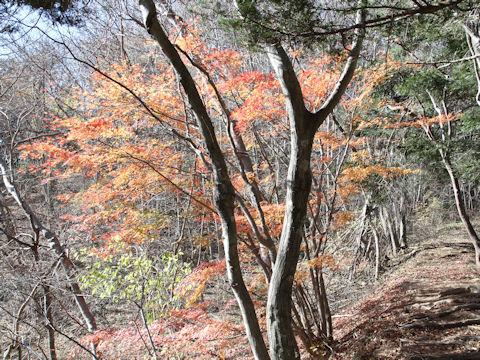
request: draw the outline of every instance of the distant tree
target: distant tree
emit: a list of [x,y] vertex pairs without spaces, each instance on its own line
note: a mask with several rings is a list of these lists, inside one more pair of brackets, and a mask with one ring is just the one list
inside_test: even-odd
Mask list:
[[22,7],[26,7],[32,9],[37,10],[41,13],[46,15],[51,21],[62,24],[75,25],[80,25],[82,22],[82,17],[87,10],[86,5],[88,1],[80,0],[20,0],[16,1],[8,0],[0,0],[0,33],[7,32],[12,32],[18,29],[18,27],[24,16],[21,12]]
[[[50,359],[58,358],[55,343],[55,334],[59,329],[55,317],[56,309],[54,305],[55,289],[61,288],[65,280],[84,320],[86,328],[92,333],[96,331],[96,320],[76,280],[75,267],[68,254],[64,244],[54,229],[47,225],[49,219],[54,217],[52,210],[53,206],[49,192],[50,187],[31,186],[29,173],[24,176],[19,169],[24,165],[21,160],[18,151],[19,146],[38,139],[44,139],[55,134],[44,132],[41,126],[43,116],[47,109],[46,101],[45,74],[31,70],[38,69],[41,57],[32,56],[27,60],[18,58],[9,62],[3,61],[0,77],[0,205],[2,217],[0,224],[0,237],[6,240],[6,248],[10,251],[1,251],[3,270],[7,275],[18,270],[22,276],[14,277],[8,276],[10,285],[4,289],[4,295],[18,303],[14,288],[21,289],[23,296],[15,322],[15,334],[4,355],[12,356],[15,350],[20,354],[28,349],[20,340],[21,332],[30,321],[25,319],[23,314],[27,312],[35,313],[46,326],[38,332],[43,336],[41,343],[48,338],[48,355]],[[63,267],[66,276],[59,280],[56,273],[57,263]],[[36,197],[45,200],[47,206],[42,206],[31,199]],[[14,314],[2,307],[2,315],[9,317]],[[33,187],[26,190],[19,188],[18,182]],[[49,63],[45,69],[52,68],[55,64]],[[94,343],[90,351],[95,352]],[[43,304],[37,307],[39,301]]]
[[[475,250],[475,264],[480,268],[480,239],[469,218],[466,199],[469,187],[461,185],[469,182],[478,188],[478,177],[471,177],[472,173],[478,171],[479,110],[475,101],[478,96],[478,65],[475,56],[475,20],[468,15],[446,12],[444,22],[440,27],[433,16],[427,16],[411,21],[409,30],[412,34],[412,39],[397,40],[402,49],[397,49],[396,57],[401,59],[406,63],[387,83],[379,86],[379,93],[383,98],[385,115],[392,112],[401,118],[396,126],[412,126],[411,135],[406,137],[404,148],[411,159],[422,159],[425,170],[434,171],[437,178],[450,185],[458,214],[467,231]],[[428,40],[434,50],[424,48],[421,44]],[[467,41],[466,41],[463,27],[467,29]],[[381,92],[389,88],[389,93]],[[423,132],[424,137],[417,137]],[[472,64],[475,71],[471,71]],[[399,111],[404,111],[400,116]]]

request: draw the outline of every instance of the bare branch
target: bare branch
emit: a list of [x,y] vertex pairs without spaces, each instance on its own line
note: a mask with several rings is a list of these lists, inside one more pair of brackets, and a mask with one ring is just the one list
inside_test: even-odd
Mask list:
[[357,24],[361,26],[356,30],[356,37],[343,71],[334,89],[328,98],[322,106],[315,114],[316,129],[321,125],[328,115],[330,114],[341,99],[348,85],[353,77],[357,62],[365,35],[365,28],[364,26],[366,18],[366,11],[362,9],[357,12]]

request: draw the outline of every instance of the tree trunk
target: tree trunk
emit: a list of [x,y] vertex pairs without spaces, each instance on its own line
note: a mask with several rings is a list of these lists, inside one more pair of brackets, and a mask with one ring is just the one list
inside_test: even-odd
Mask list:
[[373,234],[375,243],[375,280],[378,280],[379,275],[380,263],[380,250],[379,237],[377,232],[375,228],[372,226],[371,230]]
[[269,356],[260,328],[253,303],[243,280],[240,265],[237,246],[236,222],[234,215],[234,208],[235,192],[230,180],[226,163],[216,137],[212,122],[205,106],[197,90],[194,80],[158,21],[155,5],[152,0],[140,0],[139,4],[142,14],[144,24],[148,32],[153,36],[176,71],[194,113],[211,160],[215,183],[214,192],[215,203],[222,225],[222,236],[224,247],[228,279],[240,308],[248,337],[255,359],[268,360]]
[[407,233],[407,226],[406,215],[402,212],[401,211],[400,218],[400,227],[399,236],[400,246],[403,250],[404,249],[408,248]]
[[363,239],[365,232],[366,234],[367,218],[368,214],[370,210],[369,203],[369,196],[365,196],[365,203],[362,210],[360,217],[360,224],[356,225],[356,235],[354,232],[356,245],[356,249],[353,261],[350,269],[349,280],[352,281],[354,277],[356,269],[357,264],[357,260],[362,256],[362,246],[364,242]]
[[53,316],[51,306],[51,300],[50,287],[47,285],[43,285],[44,293],[44,311],[46,323],[46,327],[48,332],[48,343],[49,347],[48,350],[49,356],[49,360],[57,360],[55,341],[55,331],[52,326],[53,320]]
[[392,250],[393,255],[396,256],[399,248],[400,248],[400,244],[399,242],[397,233],[391,220],[391,218],[386,207],[382,207],[380,211],[380,219],[382,223],[386,237],[390,239]]
[[[53,250],[55,254],[59,259],[63,267],[74,296],[75,301],[81,313],[89,332],[93,334],[97,329],[96,321],[75,278],[74,267],[73,263],[67,255],[66,250],[61,244],[57,236],[42,224],[30,207],[20,195],[15,186],[10,180],[7,174],[7,167],[5,161],[0,157],[0,172],[2,176],[4,184],[8,192],[16,202],[22,209],[27,217],[29,218],[33,231],[43,236],[47,242],[49,247]],[[95,346],[92,341],[91,346],[92,353],[95,354]]]
[[449,175],[451,182],[452,187],[454,194],[457,210],[461,220],[467,231],[475,250],[475,264],[480,271],[480,240],[475,230],[472,225],[468,215],[466,211],[462,197],[458,180],[453,170],[449,160],[446,155],[442,154],[442,160],[445,167]]
[[[305,107],[302,91],[292,64],[285,51],[279,43],[268,47],[268,55],[273,68],[280,83],[286,100],[286,105],[291,131],[291,150],[287,181],[286,207],[278,252],[268,293],[267,310],[267,327],[272,359],[279,360],[291,360],[300,358],[292,326],[291,316],[292,286],[298,260],[303,228],[312,181],[310,165],[311,154],[314,136],[319,127],[338,104],[353,76],[357,61],[364,38],[364,29],[360,28],[356,33],[356,37],[351,52],[341,76],[331,94],[319,110],[315,113],[310,113]],[[365,11],[359,10],[357,17],[357,24],[363,24],[365,20]]]
[[333,331],[332,318],[330,309],[327,297],[326,289],[323,277],[323,272],[320,268],[319,273],[319,277],[321,293],[321,301],[323,305],[322,309],[324,310],[325,320],[325,325],[326,325],[323,331],[328,341],[332,341],[333,339]]
[[473,60],[474,70],[477,82],[477,87],[478,87],[476,99],[478,105],[480,106],[480,12],[477,10],[471,13],[470,19],[464,24],[465,30],[469,47]]
[[[299,359],[300,357],[293,332],[291,320],[291,297],[293,281],[298,259],[303,227],[307,208],[306,207],[311,188],[312,178],[310,167],[310,159],[313,141],[313,130],[307,126],[306,128],[292,129],[291,156],[287,179],[286,207],[280,243],[268,293],[267,314],[268,333],[272,359]],[[303,123],[313,125],[312,117],[305,113]]]

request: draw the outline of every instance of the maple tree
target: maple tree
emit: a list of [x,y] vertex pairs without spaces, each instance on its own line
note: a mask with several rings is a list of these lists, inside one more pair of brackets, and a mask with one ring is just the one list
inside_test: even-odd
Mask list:
[[[23,145],[24,160],[31,164],[29,171],[43,170],[46,178],[69,184],[73,191],[57,197],[66,205],[62,222],[91,246],[89,254],[98,260],[84,279],[88,289],[137,302],[136,292],[145,285],[163,287],[154,281],[159,268],[167,268],[168,259],[150,252],[173,253],[176,260],[200,264],[180,284],[179,295],[190,309],[162,312],[161,318],[146,319],[144,329],[101,330],[83,340],[95,343],[100,352],[112,356],[124,343],[136,357],[138,339],[153,357],[185,353],[187,334],[191,340],[202,326],[206,337],[196,336],[195,345],[210,352],[202,341],[221,331],[233,335],[239,327],[208,316],[203,301],[212,280],[225,271],[241,311],[254,356],[260,359],[289,359],[301,356],[296,341],[314,358],[328,357],[333,334],[324,274],[339,268],[333,239],[340,239],[356,220],[361,224],[358,249],[369,253],[372,237],[375,245],[376,278],[379,272],[382,240],[395,252],[401,247],[400,227],[405,216],[404,205],[394,203],[388,213],[385,199],[376,194],[410,172],[388,155],[392,147],[377,145],[386,138],[367,134],[372,129],[378,130],[383,119],[371,116],[378,104],[373,93],[385,80],[387,71],[382,66],[355,72],[367,24],[372,27],[378,19],[366,17],[368,1],[344,10],[357,14],[351,25],[330,31],[348,32],[352,45],[332,56],[310,56],[310,51],[285,49],[277,40],[283,36],[303,36],[298,27],[289,35],[253,22],[265,10],[248,2],[237,2],[238,17],[248,23],[244,28],[266,49],[275,72],[253,67],[242,50],[213,46],[202,40],[201,32],[170,15],[171,25],[179,30],[177,36],[169,38],[158,22],[153,2],[141,1],[146,28],[161,47],[167,58],[152,57],[147,65],[135,64],[129,59],[102,67],[89,66],[96,71],[83,91],[79,89],[69,100],[77,110],[74,116],[47,115],[43,124],[60,135]],[[401,16],[435,11],[451,4],[419,6],[398,9]],[[129,266],[130,256],[142,247],[149,249],[133,271]],[[147,307],[154,312],[165,302],[161,290]],[[99,274],[103,271],[109,274],[128,273],[127,278],[112,276],[113,285]],[[211,356],[225,357],[218,348],[235,342],[223,341]],[[178,321],[185,325],[169,329],[166,321]],[[269,351],[261,332],[266,328],[269,334]],[[167,338],[172,340],[171,347],[157,348]],[[358,204],[365,205],[359,217],[355,210]],[[220,226],[224,248],[219,243]],[[189,326],[195,318],[199,326]],[[376,205],[384,206],[375,214]]]
[[[216,218],[212,202],[212,165],[202,151],[199,130],[183,107],[182,94],[178,92],[175,74],[168,70],[167,64],[158,60],[156,74],[149,73],[140,67],[123,64],[115,64],[108,73],[95,73],[88,93],[78,92],[77,97],[85,111],[78,117],[46,119],[51,129],[65,134],[55,139],[24,145],[24,151],[30,158],[47,156],[48,161],[40,165],[52,178],[87,177],[89,185],[82,191],[61,195],[58,199],[82,207],[81,215],[64,215],[64,220],[101,247],[92,251],[101,259],[108,260],[112,255],[112,246],[120,241],[127,246],[175,241],[174,251],[186,246],[190,236],[192,244],[201,248],[211,246],[211,239],[215,239]],[[192,28],[191,34],[176,41],[187,59],[201,58],[203,69],[219,78],[212,91],[202,71],[195,73],[197,83],[205,95],[205,102],[212,105],[213,116],[222,116],[222,104],[217,104],[219,94],[225,106],[229,106],[227,119],[235,123],[233,130],[250,151],[255,148],[259,153],[251,173],[239,166],[231,176],[239,208],[234,211],[238,233],[240,257],[244,267],[255,260],[265,275],[248,282],[246,286],[257,295],[252,299],[257,306],[264,309],[267,286],[271,281],[277,243],[282,235],[286,193],[277,172],[286,170],[288,156],[278,139],[287,139],[290,125],[285,123],[284,97],[273,74],[246,71],[242,57],[239,52],[206,47]],[[329,238],[353,219],[354,215],[345,205],[359,190],[358,184],[375,175],[387,178],[406,173],[401,169],[372,164],[352,149],[363,141],[336,129],[333,121],[329,118],[326,128],[317,132],[312,140],[312,149],[315,155],[311,162],[314,190],[308,193],[307,225],[301,232],[301,258],[292,284],[294,297],[292,325],[307,351],[317,357],[326,356],[333,334],[323,272],[337,267],[334,256],[328,253]],[[308,58],[306,67],[299,77],[308,109],[317,110],[335,87],[339,73],[335,58]],[[205,270],[196,269],[188,281],[196,283],[195,288],[185,290],[186,305],[193,305],[201,297],[207,281],[219,272],[217,267],[205,266]],[[185,220],[181,226],[171,227],[173,219],[169,212],[172,207],[180,209],[176,215]],[[187,228],[202,227],[202,233],[185,235],[186,222],[192,223]],[[228,134],[219,140],[224,148],[236,142]],[[241,163],[235,152],[225,152],[229,161]],[[351,156],[351,160],[363,158],[354,166],[345,167],[345,160]],[[365,84],[360,93],[364,94],[372,89]],[[118,86],[118,82],[129,89],[130,95]],[[110,272],[101,261],[97,268]],[[266,327],[264,313],[259,324]],[[356,105],[345,103],[345,111]],[[345,126],[358,127],[350,123],[346,119]],[[141,93],[143,104],[137,103]],[[102,343],[102,336],[98,339],[100,348]],[[368,71],[362,78],[369,78]]]
[[[196,131],[192,125],[160,110],[165,96],[170,101],[181,103],[172,85],[169,95],[164,71],[155,83],[161,85],[159,89],[148,87],[149,94],[145,98],[153,99],[149,105],[154,110],[164,114],[164,124],[144,120],[134,99],[127,99],[114,83],[103,80],[89,96],[82,94],[87,104],[97,106],[98,102],[109,105],[93,116],[86,112],[87,122],[82,118],[54,119],[50,125],[57,131],[68,129],[67,136],[24,146],[25,153],[31,157],[48,155],[48,161],[41,166],[53,178],[83,175],[92,178],[91,186],[75,195],[67,194],[60,196],[61,200],[81,205],[83,210],[80,216],[67,215],[64,219],[78,226],[77,230],[96,239],[102,246],[97,256],[108,259],[112,241],[135,244],[156,241],[158,234],[169,222],[168,216],[145,206],[162,193],[174,191],[183,197],[188,217],[195,213],[197,222],[213,222],[208,165],[202,167],[187,153],[171,151],[172,141],[168,142],[169,132],[176,131],[188,132],[192,139]],[[236,117],[241,112],[250,113],[252,117],[242,116],[238,124],[244,134],[251,136],[251,143],[261,136],[261,142],[267,143],[280,135],[285,136],[286,129],[277,122],[285,113],[280,104],[270,109],[270,114],[256,108],[260,90],[262,90],[262,104],[271,103],[267,98],[281,96],[271,75],[246,73],[237,75],[234,80],[219,84],[227,100],[233,95],[236,103],[243,102],[242,106],[232,113]],[[316,335],[305,333],[303,339],[308,347],[316,351],[315,340],[331,337],[325,293],[321,272],[322,266],[328,266],[330,258],[322,255],[323,240],[329,224],[323,225],[321,230],[315,220],[310,227],[314,234],[321,231],[308,245],[303,274],[311,279],[306,281],[299,274],[296,278],[296,290],[300,303],[299,313],[304,320],[297,318],[299,330],[309,325],[302,324],[319,302],[323,301],[324,321],[316,324]],[[260,232],[256,223],[262,223],[262,228],[273,239],[278,239],[281,233],[282,214],[285,209],[283,195],[272,182],[277,177],[268,162],[273,161],[272,154],[264,154],[266,162],[259,165],[261,178],[257,180],[262,194],[269,192],[272,203],[268,205],[265,199],[261,208],[263,213],[255,213],[255,209],[243,205],[243,213],[237,214],[239,228],[243,230],[241,238],[261,265],[267,280],[271,275],[271,263],[264,259],[253,240]],[[320,157],[318,177],[328,177],[328,166],[338,160],[337,178],[348,147],[347,140],[336,137],[331,131],[317,134],[318,152],[331,151],[329,157]],[[330,207],[330,223],[336,211],[336,189],[331,194],[318,183],[319,189],[313,202],[312,213],[319,221],[324,209]],[[140,92],[143,74],[140,70],[137,74],[129,67],[119,65],[114,67],[113,73],[125,72],[123,80],[130,79]],[[271,129],[255,130],[255,111],[260,111],[269,118]],[[317,284],[316,301],[311,302],[305,293],[305,288],[312,280]],[[307,70],[309,81],[319,76],[323,69],[319,65],[319,61],[312,61],[312,69]],[[163,142],[158,142],[158,135],[152,140],[143,134],[161,131],[167,136]],[[235,183],[239,193],[245,192],[245,181],[238,174]],[[206,186],[195,180],[187,165],[192,166]],[[204,239],[216,237],[203,233],[201,237],[193,238],[202,247]],[[202,291],[197,288],[188,301],[193,303]],[[163,170],[170,163],[176,164],[181,163],[187,169],[182,171],[179,165]],[[243,95],[241,89],[246,87],[254,88]],[[311,87],[307,93],[313,99],[314,91]],[[100,220],[108,229],[97,227]],[[173,109],[169,101],[164,106],[169,109]],[[239,197],[239,201],[247,202],[248,198]],[[224,62],[231,69],[233,62]],[[217,53],[215,57],[217,62],[221,55]],[[324,91],[318,91],[319,96],[323,96]],[[126,101],[136,107],[126,106]],[[167,133],[162,129],[168,125]],[[206,208],[210,215],[204,214]],[[34,147],[36,152],[29,151]]]

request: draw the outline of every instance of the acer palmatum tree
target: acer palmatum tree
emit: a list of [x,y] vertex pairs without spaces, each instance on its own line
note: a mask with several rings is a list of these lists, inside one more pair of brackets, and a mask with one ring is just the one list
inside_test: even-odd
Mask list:
[[[322,200],[336,193],[324,188],[324,173],[311,174],[312,150],[322,153],[323,149],[315,143],[315,134],[325,142],[330,137],[317,131],[339,101],[353,74],[363,34],[362,21],[331,30],[353,34],[353,47],[346,52],[347,64],[343,75],[335,74],[331,83],[309,80],[310,73],[300,80],[287,53],[280,44],[281,34],[261,42],[268,52],[279,81],[271,80],[269,74],[234,74],[233,79],[238,85],[223,104],[220,95],[208,96],[218,90],[228,94],[229,88],[215,89],[215,81],[229,76],[214,74],[220,66],[214,56],[223,55],[221,66],[232,68],[240,57],[232,51],[204,53],[210,57],[210,64],[195,55],[209,46],[192,44],[190,38],[179,38],[175,48],[157,22],[153,3],[143,2],[146,26],[159,42],[176,70],[176,78],[166,66],[145,71],[138,66],[118,64],[113,67],[113,77],[121,79],[125,86],[92,95],[104,100],[101,107],[85,113],[86,118],[68,119],[61,126],[69,128],[70,134],[58,140],[54,152],[59,158],[48,160],[50,166],[60,162],[71,168],[77,166],[94,183],[88,191],[72,196],[86,204],[90,202],[92,211],[82,216],[82,226],[94,227],[106,242],[118,239],[130,244],[147,239],[167,245],[169,235],[162,206],[194,204],[211,212],[208,195],[209,175],[214,172],[215,199],[221,220],[230,282],[240,304],[254,352],[258,358],[286,358],[299,357],[294,334],[299,336],[307,349],[316,348],[315,341],[330,337],[328,306],[325,301],[325,291],[322,279],[320,251],[325,229],[317,228],[318,224],[333,216],[336,210],[333,201],[327,203]],[[267,353],[253,305],[242,279],[237,247],[247,244],[265,273],[269,286],[269,322],[271,355]],[[269,135],[266,126],[252,126],[248,136],[240,131],[242,126],[249,126],[247,118],[253,111],[256,122],[268,121],[268,108],[284,102],[283,97],[261,97],[270,92],[270,88],[254,88],[257,82],[282,85],[275,92],[282,92],[287,102],[284,131]],[[314,290],[299,286],[295,274],[299,254],[306,258],[309,251]],[[214,131],[219,117],[217,112],[223,112],[234,154],[228,153]],[[254,161],[263,160],[256,168],[247,164],[248,149],[241,149],[239,133],[259,149]],[[227,109],[233,103],[241,103],[250,90],[257,93],[248,100],[256,106],[246,107],[233,118]],[[258,185],[257,176],[263,167],[272,173],[271,195]],[[141,112],[128,102],[124,90],[144,96]],[[406,17],[415,12],[433,11],[440,6],[424,6],[418,8],[398,8]],[[199,159],[181,153],[186,148],[172,143],[175,136],[181,138]],[[307,201],[311,193],[312,176],[315,180],[316,203],[310,214]],[[323,318],[317,321],[319,312],[310,310],[308,290],[318,295],[312,305],[319,306]],[[328,151],[324,162],[334,153],[340,166],[349,148],[343,144],[345,151]],[[318,94],[323,86],[325,93],[314,101],[306,98],[307,87]],[[287,187],[283,186],[278,169],[290,168]],[[215,222],[215,216],[200,213],[200,229],[208,221]],[[157,129],[145,126],[147,115],[159,122]],[[201,132],[211,159],[206,154],[196,138]],[[158,129],[165,125],[166,119],[179,126],[162,128],[172,136],[166,136]],[[168,92],[176,86],[177,78],[184,90],[173,96]],[[309,235],[305,234],[307,212],[316,220],[311,222]],[[310,234],[314,234],[318,242],[314,249],[309,248]],[[248,17],[255,8],[249,8],[241,14],[249,21],[259,17]],[[179,247],[184,238],[184,226],[178,226]],[[259,242],[270,254],[255,253]],[[274,197],[281,203],[259,204]],[[149,110],[149,103],[157,100],[161,105]],[[310,337],[312,328],[318,329],[314,342]],[[347,216],[338,216],[339,223],[345,224]],[[197,126],[190,117],[191,109],[196,116]],[[153,83],[162,85],[149,93]],[[305,241],[305,250],[299,251],[301,241]],[[162,74],[148,78],[150,71]],[[338,174],[329,174],[329,180],[335,180]],[[35,150],[41,150],[46,144],[38,144]],[[196,175],[187,180],[190,169]],[[269,211],[262,220],[262,208]],[[252,5],[240,3],[238,8],[244,8]],[[204,243],[203,233],[196,238]],[[270,128],[278,131],[280,123]],[[290,151],[284,148],[289,142],[290,137]],[[325,218],[317,214],[325,210]],[[296,300],[292,304],[292,288]],[[392,22],[392,15],[383,20]],[[114,103],[111,98],[123,99]],[[60,146],[69,150],[62,153]],[[248,225],[253,231],[244,231]],[[112,228],[119,226],[117,234]],[[277,239],[281,239],[277,252]],[[352,9],[362,11],[362,6]],[[230,164],[240,164],[238,169]],[[323,169],[328,174],[329,165]],[[257,106],[263,102],[269,106]],[[174,190],[167,193],[165,187]],[[197,185],[203,182],[201,190]],[[281,202],[286,198],[285,207]],[[347,35],[343,40],[351,40]]]
[[[289,163],[287,181],[286,204],[281,235],[269,285],[267,311],[270,356],[267,352],[265,344],[261,335],[252,302],[244,284],[238,259],[236,223],[234,213],[235,192],[230,179],[224,156],[216,139],[212,120],[205,104],[199,94],[196,83],[177,50],[170,40],[158,21],[155,5],[152,1],[143,0],[139,2],[145,26],[158,43],[174,68],[195,116],[212,163],[212,169],[215,175],[215,204],[222,223],[223,240],[226,254],[227,271],[231,285],[240,306],[251,345],[256,358],[292,359],[300,358],[292,326],[292,291],[295,273],[298,261],[303,228],[312,181],[310,165],[313,142],[314,137],[318,129],[339,102],[353,76],[365,33],[365,28],[369,23],[365,16],[368,6],[367,2],[360,2],[357,9],[358,13],[355,24],[345,27],[356,31],[344,70],[330,94],[322,105],[312,113],[306,108],[302,91],[290,59],[277,36],[276,31],[265,27],[255,34],[261,38],[284,94],[291,133]],[[238,1],[236,5],[241,16],[250,22],[261,21],[263,13],[256,8],[256,3]],[[451,4],[430,4],[424,7],[403,8],[403,17],[420,12],[433,12]],[[268,36],[263,36],[262,31],[267,32]],[[341,32],[337,29],[332,32]]]
[[[364,37],[364,30],[359,28],[347,62],[345,69],[332,92],[322,107],[315,113],[309,112],[305,107],[303,95],[291,62],[281,44],[274,44],[269,48],[268,55],[282,86],[282,90],[287,100],[287,108],[291,131],[291,150],[287,180],[288,185],[285,212],[282,233],[269,287],[267,311],[270,354],[272,359],[295,359],[300,357],[293,330],[291,316],[292,289],[296,267],[298,260],[303,227],[312,180],[310,165],[310,159],[314,136],[318,128],[337,105],[353,75]],[[238,257],[236,225],[234,212],[235,192],[229,176],[226,162],[215,135],[213,124],[206,107],[199,94],[194,81],[188,69],[158,21],[154,2],[141,0],[140,5],[145,25],[148,31],[157,41],[177,72],[179,79],[195,115],[210,157],[215,178],[215,204],[222,223],[222,234],[226,257],[227,274],[241,310],[250,344],[256,359],[270,359],[258,322],[254,307],[244,282]],[[366,19],[363,8],[357,19],[357,24],[363,24]]]

